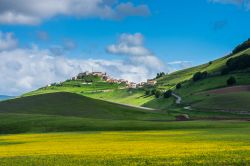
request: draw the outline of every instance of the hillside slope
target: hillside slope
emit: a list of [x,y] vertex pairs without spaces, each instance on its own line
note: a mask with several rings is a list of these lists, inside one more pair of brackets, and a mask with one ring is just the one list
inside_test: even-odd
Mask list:
[[[243,59],[250,58],[250,49],[245,50],[232,55],[224,57],[206,64],[173,73],[159,79],[158,82],[158,88],[168,90],[166,89],[171,89],[177,94],[182,97],[182,104],[185,106],[191,106],[195,109],[201,110],[202,111],[206,110],[215,111],[225,111],[229,112],[242,113],[246,111],[250,112],[250,107],[248,103],[250,99],[250,93],[247,91],[239,93],[237,91],[224,94],[213,94],[207,93],[207,91],[219,89],[228,87],[227,81],[230,77],[234,77],[237,80],[234,86],[241,85],[246,86],[250,85],[250,68],[238,69],[230,71],[222,75],[224,69],[226,69],[230,60],[236,58]],[[196,81],[192,79],[196,72],[206,72],[209,74],[206,78]],[[182,85],[180,89],[176,89],[176,85],[179,83]],[[239,61],[237,67],[245,63]],[[228,100],[231,104],[227,103]]]
[[72,93],[59,92],[61,93],[51,93],[47,94],[24,97],[19,98],[6,101],[0,102],[0,113],[36,114],[49,115],[71,116],[88,118],[105,119],[112,119],[141,120],[155,118],[164,118],[164,114],[162,114],[156,111],[155,112],[138,108],[121,105],[93,99]]
[[[202,102],[207,102],[207,96],[210,96],[209,101],[214,97],[217,98],[223,97],[220,101],[228,95],[217,96],[217,94],[204,94],[203,92],[209,91],[209,90],[227,87],[227,79],[233,76],[237,81],[236,85],[250,85],[250,68],[247,69],[235,70],[222,74],[222,72],[227,66],[228,61],[233,58],[242,57],[241,61],[250,57],[250,47],[244,47],[241,49],[234,50],[231,54],[210,62],[194,67],[171,73],[157,79],[157,83],[155,87],[150,87],[158,90],[159,90],[163,93],[168,90],[173,90],[174,92],[182,97],[182,103],[181,107],[190,105],[194,108],[200,109],[202,107],[195,107],[199,105],[210,105],[207,103],[202,104]],[[166,99],[162,97],[156,99],[154,95],[145,95],[145,91],[148,88],[132,89],[128,89],[118,84],[112,84],[98,80],[89,85],[90,84],[84,84],[82,80],[66,81],[59,85],[55,85],[48,87],[41,88],[35,91],[26,94],[23,96],[30,96],[40,94],[60,92],[69,92],[78,94],[92,98],[97,99],[138,106],[142,106],[166,110],[169,110],[173,108],[179,107],[175,102],[173,97]],[[193,81],[193,76],[198,72],[203,72],[207,73],[207,77],[198,81]],[[235,103],[235,107],[231,105],[233,109],[237,113],[237,105],[240,104],[242,105],[243,110],[250,109],[243,101],[240,103]],[[176,84],[181,84],[181,89],[176,89]],[[224,107],[222,102],[220,108],[214,110],[219,110]],[[218,108],[214,105],[215,107],[210,108]]]
[[158,79],[158,86],[160,86],[162,88],[173,88],[176,84],[185,82],[190,80],[196,72],[202,72],[206,71],[212,75],[220,74],[221,70],[226,66],[226,63],[229,59],[247,54],[250,55],[250,49],[246,49],[246,50],[240,52],[236,54],[231,54],[233,55],[223,57],[213,61],[194,67],[178,71],[167,75],[163,77]]
[[94,99],[93,99],[72,93],[61,92],[57,93],[52,93],[18,98],[0,102],[0,134],[9,133],[42,132],[82,131],[106,131],[129,130],[140,130],[165,129],[169,126],[160,122],[164,121],[175,120],[174,115],[170,115],[161,111],[155,110],[150,110],[127,106]]

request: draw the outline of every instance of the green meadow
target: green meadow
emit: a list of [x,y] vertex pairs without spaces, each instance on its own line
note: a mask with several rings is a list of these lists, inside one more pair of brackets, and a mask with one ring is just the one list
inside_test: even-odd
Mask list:
[[[159,110],[150,110],[122,105],[86,97],[77,94],[61,92],[62,93],[52,93],[18,98],[1,102],[0,105],[0,161],[1,165],[22,165],[26,166],[35,165],[111,165],[246,165],[250,164],[250,147],[249,140],[250,124],[242,115],[218,112],[214,113],[202,111],[189,111],[176,108],[169,111]],[[175,116],[183,113],[187,113],[193,118],[189,121],[179,122],[175,121]],[[217,120],[214,118],[222,118],[230,120]]]
[[[222,94],[210,93],[209,91],[228,87],[226,83],[227,79],[232,76],[238,81],[235,85],[245,86],[250,84],[249,70],[235,71],[224,75],[218,74],[230,57],[236,57],[249,52],[249,49],[237,54],[221,58],[212,62],[166,75],[157,79],[158,83],[153,87],[149,87],[163,92],[170,89],[182,98],[181,104],[176,104],[174,96],[167,98],[161,97],[157,98],[153,95],[146,95],[147,88],[130,89],[121,84],[103,82],[99,77],[84,79],[91,79],[91,83],[84,80],[70,80],[44,87],[16,98],[0,102],[0,165],[6,166],[13,165],[31,166],[36,165],[42,166],[67,165],[143,165],[182,165],[186,166],[193,165],[250,165],[250,111],[250,91],[242,91]],[[209,75],[206,79],[195,81],[191,79],[197,71],[207,71]],[[176,116],[189,115],[188,121],[177,121]],[[175,88],[178,83],[182,85],[180,89]]]

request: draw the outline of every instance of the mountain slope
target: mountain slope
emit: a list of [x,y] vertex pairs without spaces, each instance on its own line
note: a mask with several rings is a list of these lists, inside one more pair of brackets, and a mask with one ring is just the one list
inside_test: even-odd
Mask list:
[[[210,90],[228,87],[227,81],[230,77],[234,77],[236,80],[236,85],[250,85],[250,67],[242,69],[240,68],[247,63],[241,61],[245,59],[250,59],[250,49],[246,49],[246,50],[220,58],[220,59],[195,67],[176,72],[163,77],[158,80],[158,88],[167,90],[168,89],[172,89],[176,93],[182,97],[182,101],[183,105],[187,105],[191,106],[195,109],[203,111],[205,110],[216,111],[223,111],[239,113],[243,113],[242,110],[250,110],[250,105],[249,107],[248,101],[250,98],[250,94],[246,91],[242,93],[235,92],[231,92],[226,94],[211,94],[206,91]],[[236,69],[223,73],[223,70],[228,68],[228,62],[235,58],[239,59],[236,65],[235,64]],[[206,72],[208,73],[206,78],[196,81],[192,79],[196,72]],[[175,86],[179,83],[183,86],[177,90]],[[225,101],[229,100],[230,104]]]
[[188,81],[191,79],[196,72],[202,72],[206,71],[212,75],[220,74],[221,70],[226,66],[226,63],[229,59],[247,54],[250,55],[250,49],[246,49],[246,50],[239,52],[239,53],[228,56],[223,57],[213,61],[209,62],[206,64],[205,64],[190,68],[175,72],[167,75],[163,77],[158,79],[158,85],[162,88],[173,88],[176,84]]

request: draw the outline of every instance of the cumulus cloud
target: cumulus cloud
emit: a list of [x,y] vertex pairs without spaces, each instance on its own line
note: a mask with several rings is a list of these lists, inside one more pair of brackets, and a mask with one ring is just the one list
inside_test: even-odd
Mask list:
[[44,20],[49,19],[56,16],[62,16],[60,15],[71,16],[81,18],[88,18],[90,17],[106,19],[121,19],[128,16],[146,16],[150,14],[150,10],[146,5],[142,4],[137,6],[130,2],[117,3],[115,0],[44,0],[40,1],[34,0],[17,0],[13,1],[7,0],[0,0],[0,23],[5,24],[23,24],[34,25],[38,24]]
[[17,38],[16,40],[13,34],[14,33],[4,33],[0,31],[0,51],[5,50],[11,49],[15,48],[18,44]]
[[[146,79],[155,77],[156,73],[162,71],[166,72],[175,70],[174,66],[179,66],[179,68],[185,66],[185,62],[173,62],[166,67],[158,58],[147,49],[143,47],[144,43],[144,38],[142,34],[136,33],[138,34],[122,34],[119,38],[118,42],[111,47],[115,47],[115,52],[107,48],[108,52],[120,55],[124,55],[125,59],[121,58],[118,60],[92,59],[79,59],[66,57],[63,52],[61,53],[62,46],[58,46],[60,52],[50,49],[40,49],[38,46],[34,45],[30,48],[16,48],[0,50],[0,79],[0,94],[13,95],[17,95],[34,90],[54,82],[60,82],[77,75],[79,72],[95,70],[109,73],[112,76],[116,78],[120,78],[135,82],[146,81]],[[135,47],[144,48],[144,51],[133,51]],[[126,45],[127,50],[119,49],[121,45]],[[54,56],[58,54],[62,56]],[[5,33],[4,36],[10,33]]]
[[[139,82],[155,76],[156,72],[160,71],[159,66],[161,63],[156,57],[147,50],[145,55],[137,53],[130,52],[129,60],[116,60],[94,59],[77,59],[69,58],[64,56],[63,46],[54,46],[49,49],[41,49],[35,45],[30,48],[16,48],[0,50],[0,78],[5,78],[0,80],[0,94],[16,95],[33,90],[51,83],[56,82],[63,81],[76,75],[80,72],[87,71],[85,70],[91,71],[92,68],[97,71],[101,71],[109,73],[112,76],[116,78],[122,78],[131,81]],[[125,43],[128,47],[143,47],[143,36],[139,34],[132,35],[128,34],[122,34],[119,43],[121,42]],[[5,40],[7,35],[12,36],[14,35],[10,33],[2,34]]]
[[150,76],[153,76],[151,71],[146,67],[142,65],[136,66],[138,65],[131,64],[121,60],[88,59],[85,60],[81,59],[72,59],[62,56],[52,56],[50,50],[46,50],[40,49],[36,47],[30,48],[18,48],[13,50],[5,51],[0,52],[0,78],[5,78],[0,80],[0,94],[16,95],[33,90],[51,83],[56,82],[63,81],[76,75],[80,72],[87,71],[85,70],[91,71],[92,68],[97,71],[102,71],[108,73],[114,77],[127,79],[131,81],[136,81],[138,82],[144,80]]
[[50,46],[50,51],[52,54],[52,55],[56,56],[60,56],[64,55],[68,52],[76,48],[76,44],[73,40],[67,39],[65,39],[62,44],[63,45],[54,45]]
[[144,47],[144,39],[143,35],[139,33],[132,34],[128,34],[124,33],[126,34],[121,34],[116,44],[109,45],[106,50],[109,53],[117,55],[123,55],[127,56],[130,63],[137,65],[143,65],[149,68],[153,71],[159,70],[165,70],[164,65],[151,51]]

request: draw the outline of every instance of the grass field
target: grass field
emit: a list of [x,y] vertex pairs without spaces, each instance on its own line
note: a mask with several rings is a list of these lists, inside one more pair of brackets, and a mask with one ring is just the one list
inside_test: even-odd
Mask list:
[[[195,103],[201,102],[207,98],[198,94],[205,91],[213,89],[221,88],[227,86],[226,82],[228,78],[232,76],[236,78],[237,82],[237,85],[250,85],[250,79],[249,72],[245,71],[235,71],[229,74],[225,75],[220,75],[221,70],[225,65],[230,58],[240,56],[246,53],[250,53],[250,49],[246,49],[246,50],[236,54],[230,56],[226,56],[202,65],[179,71],[169,74],[157,80],[158,82],[156,88],[165,91],[170,89],[174,90],[174,92],[182,97],[183,106],[192,105]],[[89,84],[83,84],[84,80],[76,80],[74,81],[66,81],[62,83],[58,86],[53,86],[49,87],[41,88],[35,91],[25,94],[24,96],[30,96],[40,94],[52,93],[59,92],[67,92],[74,93],[89,97],[91,98],[109,101],[137,106],[141,106],[159,109],[168,110],[177,107],[174,101],[175,99],[172,97],[168,99],[156,99],[154,95],[149,96],[145,96],[145,89],[127,89],[123,86],[118,84],[112,84],[104,82],[97,80]],[[209,73],[209,77],[205,79],[195,82],[192,81],[192,77],[195,73],[200,71],[201,72],[206,71]],[[236,100],[241,101],[240,103],[232,102],[232,104],[237,104],[245,106],[244,110],[245,109],[250,109],[247,103],[245,104],[244,100]],[[209,106],[214,103],[208,103],[213,100],[207,100],[207,104],[203,104],[203,107],[197,107],[197,109],[200,108],[206,109],[205,106]],[[176,89],[175,87],[177,83],[182,83],[182,89]],[[222,101],[221,107],[227,109],[227,106]],[[224,99],[222,98],[217,101],[221,101]]]
[[131,131],[109,132],[105,131],[101,132],[78,132],[62,133],[32,134],[0,135],[0,159],[1,165],[84,165],[250,165],[250,123],[241,121],[222,121],[218,122],[208,121],[197,121],[195,122],[165,122],[167,127],[169,124],[173,128],[162,131],[157,130],[149,131]]
[[[229,57],[224,57],[209,63],[173,73],[160,78],[156,88],[163,90],[173,89],[175,93],[182,97],[181,105],[176,105],[173,96],[167,99],[161,98],[157,99],[153,96],[146,96],[144,89],[126,89],[121,85],[103,82],[99,79],[95,80],[90,84],[85,84],[83,80],[68,81],[48,87],[41,88],[15,99],[0,102],[0,165],[22,165],[26,166],[37,165],[41,166],[67,165],[185,165],[250,165],[250,111],[250,92],[244,92],[221,94],[212,94],[207,92],[208,90],[226,87],[226,80],[233,75],[237,80],[237,85],[250,85],[250,77],[248,72],[234,72],[224,76],[213,74],[222,69]],[[207,71],[211,74],[208,78],[195,82],[190,80],[196,71]],[[177,122],[175,116],[187,113],[190,117],[189,121]],[[233,57],[250,52],[250,48],[245,51],[234,55]],[[157,109],[146,109],[135,107],[129,105],[149,107]],[[182,88],[177,90],[175,84],[182,82]],[[182,107],[191,105],[193,109],[187,110]],[[130,105],[116,104],[122,103]]]
[[204,94],[203,95],[199,95],[199,100],[201,100],[197,102],[193,101],[194,102],[193,106],[200,109],[221,110],[235,112],[239,112],[246,113],[250,114],[250,109],[249,111],[250,106],[250,102],[249,104],[250,98],[250,93],[248,92],[239,92],[239,93],[219,94],[212,94],[208,95]]
[[0,113],[38,114],[49,115],[72,116],[82,117],[86,118],[105,119],[113,119],[113,120],[117,119],[124,120],[122,119],[131,120],[141,120],[164,119],[169,119],[166,113],[159,111],[151,111],[138,108],[131,107],[99,100],[88,98],[77,94],[71,93],[61,92],[59,93],[51,93],[47,94],[24,97],[19,98],[11,100],[0,102]]
[[[250,122],[238,115],[223,113],[200,112],[192,111],[185,112],[177,108],[169,112],[146,110],[121,105],[98,100],[71,93],[55,93],[24,97],[2,102],[0,104],[0,162],[2,166],[17,165],[27,166],[36,165],[48,166],[61,165],[74,165],[250,165]],[[176,122],[174,116],[187,112],[194,119],[203,119],[214,117],[219,118],[224,117],[230,119],[241,119],[224,121],[207,120],[203,121],[199,120],[195,120],[183,122]]]
[[119,89],[109,92],[101,93],[103,92],[95,93],[85,93],[84,95],[89,97],[97,99],[106,100],[119,103],[129,104],[137,106],[141,106],[146,103],[154,99],[156,97],[152,96],[145,96],[145,92],[144,90],[136,89]]
[[93,82],[87,84],[82,80],[76,80],[72,81],[66,81],[58,85],[53,85],[49,87],[44,87],[34,91],[25,94],[22,96],[29,96],[48,93],[62,92],[66,92],[82,94],[86,93],[95,92],[100,92],[106,90],[113,90],[121,88],[125,87],[124,86],[119,84],[113,83],[109,83],[101,81]]

